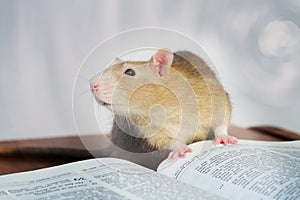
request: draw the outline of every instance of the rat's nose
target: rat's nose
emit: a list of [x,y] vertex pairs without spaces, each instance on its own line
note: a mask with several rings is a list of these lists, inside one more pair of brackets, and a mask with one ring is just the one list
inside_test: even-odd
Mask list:
[[92,91],[97,92],[99,89],[99,83],[93,84],[92,82],[91,85],[90,84]]

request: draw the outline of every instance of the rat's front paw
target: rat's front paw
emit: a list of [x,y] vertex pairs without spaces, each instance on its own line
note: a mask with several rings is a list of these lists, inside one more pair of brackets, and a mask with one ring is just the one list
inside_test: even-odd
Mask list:
[[235,137],[227,135],[223,135],[225,136],[221,136],[216,139],[216,145],[220,144],[227,145],[232,144],[236,144],[238,141],[239,140]]
[[187,152],[188,153],[192,152],[192,149],[186,145],[185,146],[185,147],[181,149],[176,150],[169,153],[168,159],[170,159],[174,161],[174,162],[178,160],[178,158],[183,158],[187,156]]

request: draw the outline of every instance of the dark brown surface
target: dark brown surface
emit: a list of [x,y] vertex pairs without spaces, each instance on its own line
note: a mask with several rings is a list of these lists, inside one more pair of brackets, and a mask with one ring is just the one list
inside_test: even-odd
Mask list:
[[259,126],[255,127],[250,127],[249,129],[260,133],[266,135],[268,135],[274,138],[278,138],[285,141],[300,140],[300,135],[293,132],[289,130],[284,129],[276,127],[268,126]]
[[106,136],[100,135],[92,135],[90,136],[85,136],[82,138],[75,136],[55,138],[35,139],[26,140],[6,141],[0,142],[0,175],[31,170],[36,169],[44,168],[67,163],[86,159],[93,158],[86,149],[86,148],[83,142],[88,143],[90,149],[98,149],[100,150],[106,148],[108,144]]
[[[91,135],[89,136],[84,136],[80,138],[76,136],[56,138],[24,140],[16,141],[6,141],[0,142],[0,175],[43,168],[67,163],[86,159],[93,158],[86,149],[87,146],[91,150],[95,150],[100,152],[98,158],[110,154],[104,151],[110,145],[106,136],[102,135]],[[300,135],[290,131],[274,127],[263,126],[259,127],[253,127],[249,129],[243,129],[232,126],[229,131],[231,135],[238,137],[240,139],[245,139],[269,141],[284,141],[300,139]]]

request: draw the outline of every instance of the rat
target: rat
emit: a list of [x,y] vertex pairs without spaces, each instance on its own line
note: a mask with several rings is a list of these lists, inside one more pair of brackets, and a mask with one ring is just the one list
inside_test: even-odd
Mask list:
[[215,143],[225,145],[237,143],[238,139],[228,134],[228,129],[231,117],[231,104],[229,95],[225,90],[213,71],[202,58],[189,51],[182,51],[172,52],[168,49],[159,49],[148,61],[124,61],[117,58],[113,64],[101,73],[92,77],[90,81],[91,89],[98,103],[111,110],[114,114],[114,118],[111,139],[112,143],[124,150],[134,152],[150,152],[165,149],[170,150],[169,158],[175,160],[181,157],[185,157],[188,153],[192,151],[187,145],[197,141],[205,140],[212,131],[215,137]]

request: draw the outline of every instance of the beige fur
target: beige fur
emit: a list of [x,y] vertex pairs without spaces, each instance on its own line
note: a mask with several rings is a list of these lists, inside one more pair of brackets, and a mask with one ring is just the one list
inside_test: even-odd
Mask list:
[[[98,83],[102,86],[99,91],[94,93],[99,101],[107,103],[115,114],[124,115],[128,118],[138,131],[139,137],[145,137],[150,145],[157,149],[167,147],[171,141],[175,139],[186,144],[205,139],[209,131],[222,127],[222,134],[227,134],[227,131],[231,116],[231,105],[229,97],[218,80],[213,72],[201,58],[187,51],[175,52],[174,60],[166,77],[160,77],[156,69],[151,62],[123,62],[119,61],[101,74],[92,79],[93,84]],[[131,77],[123,74],[128,69],[134,69],[137,76]]]

